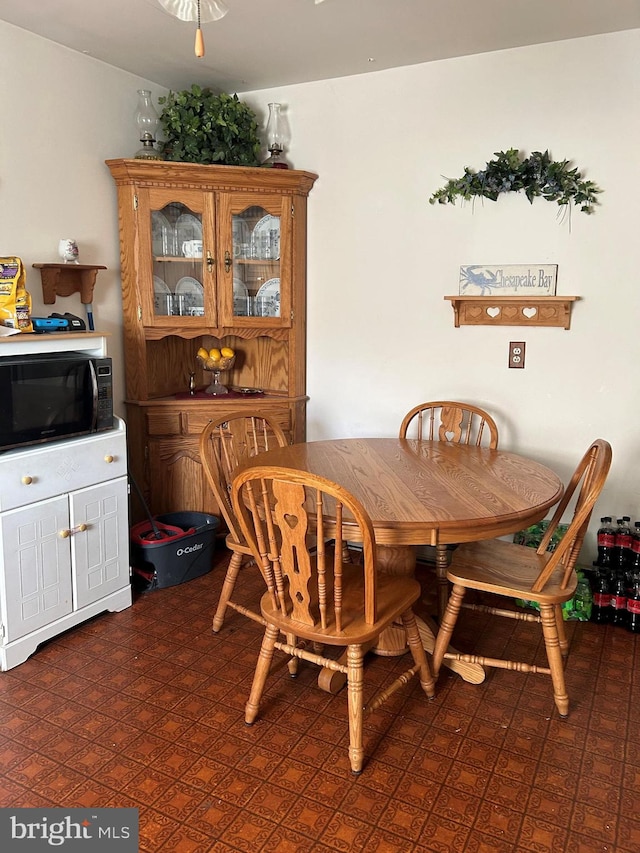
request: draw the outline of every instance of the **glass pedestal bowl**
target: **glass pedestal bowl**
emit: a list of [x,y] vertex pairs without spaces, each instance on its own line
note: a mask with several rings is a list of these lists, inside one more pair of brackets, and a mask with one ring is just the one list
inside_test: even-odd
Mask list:
[[228,388],[220,382],[220,374],[231,369],[235,362],[235,355],[230,357],[223,356],[218,361],[211,358],[204,359],[198,356],[197,361],[205,371],[211,372],[211,381],[209,386],[205,389],[205,393],[215,396],[219,396],[228,394]]

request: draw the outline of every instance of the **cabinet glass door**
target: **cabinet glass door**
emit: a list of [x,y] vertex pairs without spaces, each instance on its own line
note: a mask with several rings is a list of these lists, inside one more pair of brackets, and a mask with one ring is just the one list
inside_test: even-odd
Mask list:
[[205,313],[205,303],[202,214],[183,203],[172,201],[161,208],[150,210],[153,278],[153,314],[154,318],[171,317],[203,317]]
[[233,318],[281,318],[281,219],[279,207],[275,215],[257,204],[232,214],[233,295]]

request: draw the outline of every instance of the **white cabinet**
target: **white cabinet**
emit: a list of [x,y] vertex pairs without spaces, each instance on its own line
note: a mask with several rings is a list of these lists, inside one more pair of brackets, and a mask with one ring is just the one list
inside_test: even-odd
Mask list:
[[131,605],[128,528],[128,491],[126,461],[126,437],[124,421],[116,419],[116,428],[108,432],[0,454],[0,668],[5,671],[23,662],[44,641],[105,610],[118,611]]

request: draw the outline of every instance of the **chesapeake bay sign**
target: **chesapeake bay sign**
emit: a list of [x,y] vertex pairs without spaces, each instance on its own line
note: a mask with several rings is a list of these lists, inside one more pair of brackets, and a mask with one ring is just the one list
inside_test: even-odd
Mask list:
[[500,265],[492,266],[478,265],[460,266],[459,294],[467,296],[552,296],[556,294],[557,265],[526,264],[524,265]]

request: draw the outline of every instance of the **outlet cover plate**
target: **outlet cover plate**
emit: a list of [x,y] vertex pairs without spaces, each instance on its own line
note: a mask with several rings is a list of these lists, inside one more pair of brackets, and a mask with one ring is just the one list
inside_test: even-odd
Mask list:
[[509,342],[509,367],[514,368],[523,369],[525,365],[525,348],[526,350],[525,342]]

